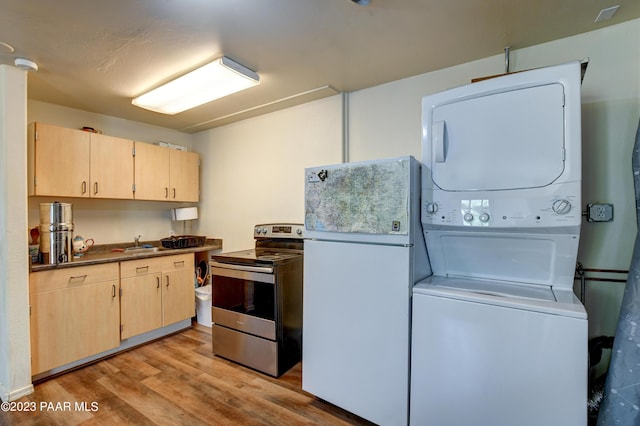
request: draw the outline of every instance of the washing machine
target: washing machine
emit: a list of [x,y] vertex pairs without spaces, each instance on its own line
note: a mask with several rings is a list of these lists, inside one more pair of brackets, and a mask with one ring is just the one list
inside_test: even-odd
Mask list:
[[573,292],[574,276],[581,226],[581,183],[580,62],[574,62],[508,75],[423,97],[423,155],[421,219],[433,275],[413,287],[412,314],[410,423],[416,425],[585,425],[587,421],[587,312]]

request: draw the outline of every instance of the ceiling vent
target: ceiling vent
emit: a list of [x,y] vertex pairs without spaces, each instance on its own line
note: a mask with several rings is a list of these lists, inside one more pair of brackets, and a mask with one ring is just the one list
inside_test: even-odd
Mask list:
[[603,9],[600,11],[594,22],[598,23],[611,19],[620,7],[621,6],[617,5],[615,6]]

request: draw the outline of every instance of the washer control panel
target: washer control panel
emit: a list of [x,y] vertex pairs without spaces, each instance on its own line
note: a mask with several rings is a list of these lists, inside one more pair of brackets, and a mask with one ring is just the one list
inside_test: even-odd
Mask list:
[[573,226],[580,225],[582,218],[580,203],[580,196],[570,192],[549,194],[543,194],[536,197],[522,197],[522,191],[503,191],[493,194],[486,192],[475,194],[423,190],[421,216],[423,225],[506,228],[527,228]]

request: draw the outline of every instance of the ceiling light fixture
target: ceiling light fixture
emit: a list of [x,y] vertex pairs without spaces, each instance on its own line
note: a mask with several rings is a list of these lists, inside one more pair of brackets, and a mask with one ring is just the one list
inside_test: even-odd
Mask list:
[[362,6],[366,6],[369,5],[370,1],[371,0],[351,0],[352,2]]
[[133,99],[132,104],[142,108],[169,115],[173,115],[259,84],[259,74],[224,56],[212,62]]

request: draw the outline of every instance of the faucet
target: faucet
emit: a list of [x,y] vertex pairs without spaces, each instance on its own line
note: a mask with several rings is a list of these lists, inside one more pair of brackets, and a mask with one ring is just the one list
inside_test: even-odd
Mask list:
[[136,238],[134,235],[134,239],[135,247],[138,247],[139,245],[140,237],[141,239],[142,235],[138,235]]

